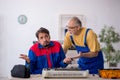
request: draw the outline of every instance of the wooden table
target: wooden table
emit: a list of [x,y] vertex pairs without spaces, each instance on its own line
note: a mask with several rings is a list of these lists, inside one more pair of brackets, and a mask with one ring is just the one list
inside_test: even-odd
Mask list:
[[31,75],[31,77],[29,78],[17,78],[11,77],[10,80],[120,80],[120,79],[105,79],[101,78],[97,75],[94,76],[90,75],[88,76],[90,77],[84,78],[44,78],[39,74],[35,75]]

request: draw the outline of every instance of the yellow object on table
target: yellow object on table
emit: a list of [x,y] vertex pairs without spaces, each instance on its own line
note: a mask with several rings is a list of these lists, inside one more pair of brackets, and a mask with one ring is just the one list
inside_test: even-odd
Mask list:
[[101,69],[103,70],[99,70],[99,75],[101,78],[114,79],[120,79],[120,69]]

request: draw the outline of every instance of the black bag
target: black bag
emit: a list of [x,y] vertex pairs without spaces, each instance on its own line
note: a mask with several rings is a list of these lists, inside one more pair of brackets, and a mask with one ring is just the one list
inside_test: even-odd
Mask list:
[[29,67],[24,66],[26,65],[17,64],[19,65],[15,65],[11,71],[11,75],[12,77],[25,78],[30,78],[30,71]]

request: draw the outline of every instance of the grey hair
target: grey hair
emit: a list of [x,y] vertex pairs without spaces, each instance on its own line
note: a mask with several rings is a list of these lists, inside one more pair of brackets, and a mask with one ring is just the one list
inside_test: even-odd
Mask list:
[[82,27],[82,23],[80,19],[77,17],[73,17],[69,20],[72,21],[74,21],[76,26],[78,26]]

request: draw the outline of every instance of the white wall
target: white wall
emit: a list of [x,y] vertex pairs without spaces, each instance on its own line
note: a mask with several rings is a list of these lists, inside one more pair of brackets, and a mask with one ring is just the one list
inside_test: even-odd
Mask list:
[[[14,64],[24,64],[24,61],[18,58],[20,53],[25,53],[27,54],[29,48],[32,44],[32,40],[36,40],[35,34],[36,30],[42,26],[48,28],[50,31],[51,35],[51,39],[58,40],[59,40],[59,16],[62,14],[81,14],[85,16],[86,18],[87,27],[89,27],[93,29],[98,35],[101,29],[104,25],[110,25],[115,26],[118,32],[120,29],[120,4],[120,0],[0,0],[0,76],[8,76],[10,75],[10,71]],[[17,22],[17,18],[20,14],[24,14],[28,17],[28,21],[26,24],[22,25]]]

